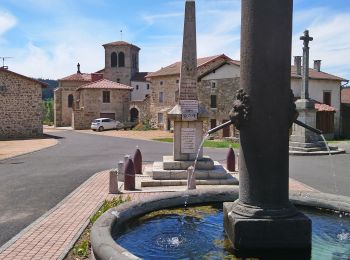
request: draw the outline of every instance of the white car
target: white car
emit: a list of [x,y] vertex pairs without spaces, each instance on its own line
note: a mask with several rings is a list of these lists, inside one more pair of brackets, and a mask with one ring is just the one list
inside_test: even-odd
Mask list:
[[115,129],[118,127],[116,126],[122,124],[118,121],[108,118],[99,118],[94,120],[93,121],[91,124],[91,129],[95,131],[98,130],[98,131],[102,131],[111,129]]

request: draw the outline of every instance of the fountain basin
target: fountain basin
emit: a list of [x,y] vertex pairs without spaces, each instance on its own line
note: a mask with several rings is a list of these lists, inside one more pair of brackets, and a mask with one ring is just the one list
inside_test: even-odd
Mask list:
[[[212,189],[186,191],[163,194],[140,201],[123,204],[115,208],[109,210],[100,217],[95,223],[92,228],[91,235],[91,241],[93,254],[96,259],[139,259],[137,257],[116,243],[111,234],[117,234],[123,231],[126,223],[135,218],[157,210],[178,207],[183,207],[185,204],[190,205],[220,202],[233,201],[238,198],[238,188],[221,188],[220,191]],[[291,192],[290,199],[293,204],[297,205],[320,208],[350,213],[350,198],[346,197],[323,193],[309,192]]]

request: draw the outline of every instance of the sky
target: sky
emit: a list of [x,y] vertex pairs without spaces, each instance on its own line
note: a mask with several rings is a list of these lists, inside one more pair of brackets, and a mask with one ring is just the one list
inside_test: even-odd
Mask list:
[[[76,63],[80,63],[82,72],[94,72],[104,67],[104,49],[101,44],[121,40],[127,41],[140,47],[140,71],[155,71],[181,59],[184,6],[184,0],[0,0],[0,56],[12,57],[4,62],[12,70],[30,77],[58,79],[76,72]],[[292,55],[302,55],[302,42],[299,38],[307,28],[314,39],[310,44],[310,67],[315,59],[322,60],[321,70],[350,80],[350,0],[294,0],[293,13],[293,26]],[[198,57],[225,54],[233,59],[240,60],[240,16],[241,0],[196,0],[197,20],[197,46]]]

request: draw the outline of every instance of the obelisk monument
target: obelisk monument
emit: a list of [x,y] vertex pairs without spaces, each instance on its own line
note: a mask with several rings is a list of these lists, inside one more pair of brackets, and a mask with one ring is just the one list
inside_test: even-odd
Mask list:
[[[175,107],[168,113],[168,118],[173,121],[174,127],[174,134],[173,155],[164,155],[162,162],[154,162],[152,168],[147,168],[144,174],[152,176],[153,181],[143,181],[140,185],[162,185],[169,184],[169,186],[176,185],[182,185],[184,179],[189,180],[189,188],[193,189],[197,180],[207,180],[218,185],[231,184],[237,184],[237,180],[227,172],[227,170],[218,162],[213,160],[207,156],[203,156],[203,150],[200,146],[202,142],[204,134],[204,121],[208,120],[209,114],[205,108],[199,104],[198,100],[197,77],[197,57],[196,34],[196,25],[195,0],[186,0],[185,5],[185,14],[183,40],[182,57],[179,88],[179,100]],[[188,171],[189,167],[193,168],[198,150],[199,154],[195,169]]]
[[[202,141],[203,135],[203,121],[208,117],[207,112],[199,107],[197,91],[197,56],[196,33],[196,25],[195,0],[186,0],[185,9],[185,14],[183,40],[182,57],[180,77],[179,88],[179,102],[168,114],[169,118],[174,120],[174,148],[173,153],[175,161],[191,161],[195,160],[197,152]],[[199,155],[199,160],[203,156],[201,151]]]
[[288,185],[289,177],[288,130],[290,124],[291,112],[294,116],[293,101],[290,97],[291,44],[292,38],[292,18],[293,0],[243,0],[242,5],[241,48],[241,87],[249,102],[248,107],[249,113],[247,118],[240,123],[240,141],[239,198],[234,202],[224,202],[224,220],[225,230],[235,249],[244,250],[302,249],[311,249],[311,221],[294,207],[289,200],[289,189]]

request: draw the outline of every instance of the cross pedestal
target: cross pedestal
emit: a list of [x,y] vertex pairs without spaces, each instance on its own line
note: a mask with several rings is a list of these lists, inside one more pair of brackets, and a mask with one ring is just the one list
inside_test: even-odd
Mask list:
[[[321,137],[318,135],[298,125],[293,124],[292,129],[292,135],[290,136],[289,149],[292,151],[308,152],[323,151],[327,150],[327,149]],[[306,99],[300,99],[295,102],[297,110],[299,114],[298,120],[316,129],[316,111],[314,105],[315,104],[312,100]]]

